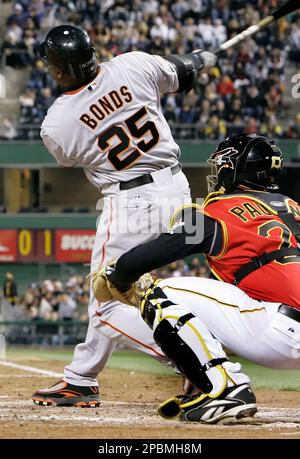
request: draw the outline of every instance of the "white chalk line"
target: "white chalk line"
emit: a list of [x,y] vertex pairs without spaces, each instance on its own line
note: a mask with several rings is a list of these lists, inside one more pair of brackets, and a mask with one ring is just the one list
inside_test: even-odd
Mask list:
[[17,378],[25,379],[26,378],[37,378],[42,379],[40,378],[45,378],[49,379],[49,377],[48,375],[38,374],[29,374],[31,375],[26,374],[10,375],[6,375],[0,374],[0,379],[11,378],[13,377],[14,379]]
[[[37,376],[48,377],[56,377],[61,378],[64,376],[63,374],[50,371],[29,366],[18,364],[8,361],[0,360],[0,365],[4,365],[4,366],[13,368],[23,370],[30,372],[37,373],[37,375],[26,375],[25,377]],[[104,404],[126,405],[127,407],[128,403],[127,402],[111,401],[105,401],[101,400],[101,403]],[[131,405],[143,406],[147,405],[152,406],[156,405],[153,403],[132,402]],[[10,375],[3,375],[6,376],[10,377],[15,377],[15,374],[14,376]],[[24,376],[22,375],[18,375],[16,376],[21,378]],[[1,377],[2,375],[0,375],[0,379]]]
[[[262,424],[258,427],[272,427],[299,428],[300,419],[295,422],[287,422],[277,419],[281,417],[283,412],[288,413],[288,418],[292,418],[291,414],[295,416],[300,416],[300,411],[293,408],[284,408],[280,407],[275,409],[261,405],[258,415],[253,419],[258,421],[268,417],[274,418],[274,422]],[[101,419],[93,416],[68,416],[60,414],[59,416],[55,415],[43,416],[38,415],[38,420],[47,421],[63,421],[95,422],[96,419],[98,423],[105,424],[113,423],[116,424],[136,424],[136,421],[141,421],[141,416],[130,416],[130,418],[118,417],[105,417],[105,419]],[[14,362],[4,360],[0,360],[0,365],[33,373],[36,377],[40,376],[45,377],[63,377],[63,374],[30,366],[18,364]],[[155,403],[128,402],[101,400],[101,405],[138,406],[156,406]],[[22,400],[11,402],[9,396],[0,396],[0,398],[7,399],[0,402],[0,406],[5,404],[7,409],[7,400],[11,408],[23,406],[27,407],[31,406],[30,401]],[[175,421],[168,421],[161,419],[157,419],[155,415],[155,420],[150,418],[144,421],[143,425],[149,423],[153,427],[155,422],[156,425],[177,424],[179,423]],[[238,424],[241,427],[255,427],[252,425]],[[31,375],[18,375],[18,377],[31,377]],[[31,415],[32,420],[37,420],[37,416]],[[28,419],[28,414],[24,418]],[[221,427],[229,427],[225,425]]]
[[0,365],[12,368],[23,370],[34,373],[51,377],[59,377],[59,378],[63,377],[63,374],[47,370],[41,369],[35,367],[27,366],[8,361],[4,360],[0,360]]

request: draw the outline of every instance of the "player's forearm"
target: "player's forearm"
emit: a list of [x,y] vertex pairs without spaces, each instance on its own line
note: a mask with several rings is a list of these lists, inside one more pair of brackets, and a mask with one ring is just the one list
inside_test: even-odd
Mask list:
[[195,80],[197,73],[202,71],[207,70],[216,64],[217,59],[216,55],[210,52],[202,50],[197,50],[192,53],[185,55],[176,55],[164,56],[164,58],[173,64],[176,70],[178,78],[179,86],[178,92],[189,92],[193,88]]
[[186,244],[186,237],[185,233],[175,234],[164,233],[154,240],[136,247],[130,250],[120,257],[116,265],[116,269],[111,275],[110,279],[113,284],[122,288],[136,281],[143,274],[151,271],[195,253],[199,252],[199,246],[197,245]]
[[137,280],[141,275],[183,258],[190,255],[202,253],[209,254],[218,253],[222,244],[222,228],[217,222],[191,207],[186,209],[185,218],[174,224],[171,232],[162,234],[157,238],[130,250],[121,256],[118,261],[114,272],[109,276],[109,280],[120,290],[126,291],[129,285]]

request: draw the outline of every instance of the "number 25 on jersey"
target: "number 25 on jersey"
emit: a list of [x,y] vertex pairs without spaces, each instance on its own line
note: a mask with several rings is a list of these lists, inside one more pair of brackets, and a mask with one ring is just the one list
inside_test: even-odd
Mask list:
[[[148,120],[146,121],[142,119],[148,114],[146,107],[143,107],[125,121],[127,129],[119,125],[114,125],[106,130],[105,132],[98,137],[98,146],[103,153],[107,153],[108,159],[118,171],[125,169],[132,165],[142,154],[147,152],[157,144],[159,140],[159,133],[154,122]],[[126,156],[120,159],[121,154],[132,148],[132,144],[131,137],[141,140],[137,143],[137,147]],[[118,137],[119,143],[111,147],[114,137]],[[144,139],[147,135],[147,141]],[[140,124],[143,120],[145,123]],[[127,131],[128,128],[129,134]]]

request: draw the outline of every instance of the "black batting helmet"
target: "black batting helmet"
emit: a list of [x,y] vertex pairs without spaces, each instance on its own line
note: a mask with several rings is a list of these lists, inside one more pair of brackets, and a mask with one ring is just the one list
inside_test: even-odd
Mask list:
[[97,67],[97,57],[93,42],[86,31],[71,25],[64,25],[53,28],[48,33],[44,42],[39,47],[38,52],[40,57],[59,68],[65,74],[79,81],[83,81],[94,75]]
[[239,185],[243,185],[257,190],[278,191],[278,186],[277,184],[283,161],[283,156],[281,151],[274,141],[262,136],[250,135],[241,135],[228,138],[219,144],[216,150],[207,161],[211,164],[212,174],[207,177],[209,193],[223,189],[226,192],[230,192]]

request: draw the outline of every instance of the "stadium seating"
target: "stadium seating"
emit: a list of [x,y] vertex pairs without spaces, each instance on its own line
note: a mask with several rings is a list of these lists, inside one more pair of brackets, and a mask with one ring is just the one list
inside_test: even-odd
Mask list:
[[[1,47],[2,59],[8,71],[25,75],[25,86],[19,95],[17,108],[4,120],[13,127],[3,138],[34,139],[39,138],[39,126],[49,107],[60,92],[47,73],[45,65],[36,55],[37,46],[51,27],[66,23],[72,23],[85,28],[93,38],[101,61],[106,61],[121,53],[136,50],[162,55],[170,53],[186,53],[198,48],[214,49],[224,41],[247,26],[256,22],[277,6],[278,0],[267,1],[263,0],[192,0],[151,0],[147,1],[137,0],[83,0],[74,2],[65,0],[27,1],[12,2],[12,10],[6,20],[6,28]],[[300,16],[295,14],[262,32],[236,49],[227,51],[220,59],[217,66],[207,75],[199,76],[198,89],[186,95],[163,97],[163,108],[176,138],[220,139],[227,135],[244,132],[259,132],[274,137],[297,138],[300,134],[300,115],[291,100],[291,76],[298,71],[300,47]]]

